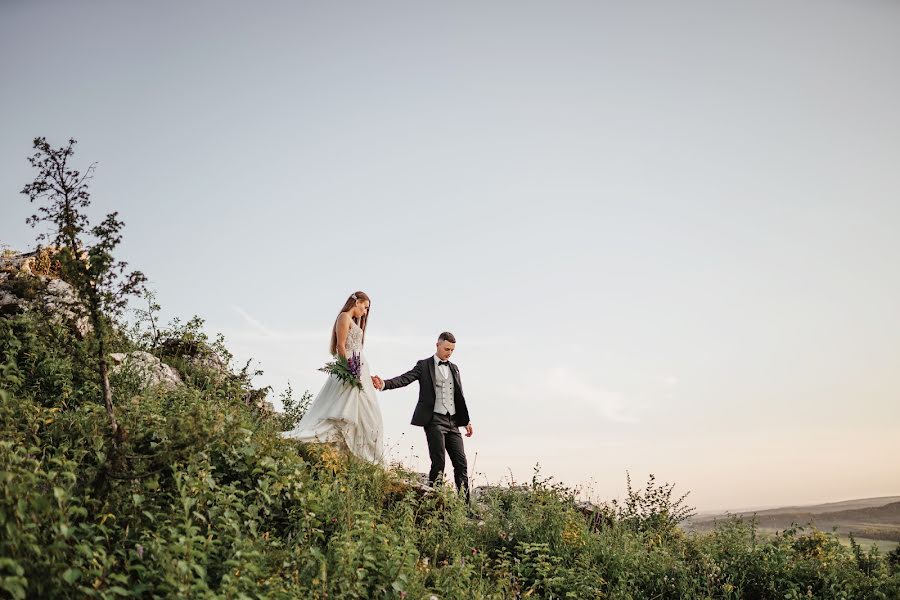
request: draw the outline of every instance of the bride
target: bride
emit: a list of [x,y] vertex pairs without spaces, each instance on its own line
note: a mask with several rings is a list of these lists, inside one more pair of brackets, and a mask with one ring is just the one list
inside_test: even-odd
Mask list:
[[348,298],[338,316],[332,331],[330,351],[332,355],[349,358],[353,353],[359,354],[361,359],[360,378],[362,389],[344,383],[334,375],[330,375],[304,416],[294,429],[283,433],[284,437],[307,442],[334,443],[346,448],[359,457],[374,463],[382,463],[382,448],[383,426],[381,412],[376,400],[376,391],[371,379],[369,365],[362,353],[368,314],[370,307],[370,298],[363,292],[357,291]]

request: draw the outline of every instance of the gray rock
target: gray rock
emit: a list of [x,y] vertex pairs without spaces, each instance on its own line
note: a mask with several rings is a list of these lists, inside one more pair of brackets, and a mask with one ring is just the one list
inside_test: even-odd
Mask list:
[[80,313],[80,304],[77,296],[71,285],[60,279],[48,279],[46,291],[44,295],[44,303],[53,312],[55,321],[68,320],[73,321],[78,332],[82,338],[92,331],[92,326],[88,316]]
[[30,274],[32,273],[32,266],[38,253],[36,250],[32,252],[16,254],[0,257],[0,268],[9,271],[21,271]]
[[113,364],[111,368],[111,373],[117,373],[124,369],[132,369],[141,379],[145,388],[159,385],[170,389],[184,384],[180,374],[174,369],[151,354],[143,351],[136,351],[128,353],[114,353],[109,355]]
[[[73,321],[78,334],[83,338],[92,331],[92,326],[88,317],[80,311],[80,303],[73,287],[61,279],[42,274],[34,274],[33,268],[40,252],[34,252],[0,257],[0,313],[5,314],[19,313],[42,307],[48,309],[54,321]],[[39,298],[21,298],[14,291],[16,287],[10,285],[12,279],[20,274],[38,278],[46,286]]]

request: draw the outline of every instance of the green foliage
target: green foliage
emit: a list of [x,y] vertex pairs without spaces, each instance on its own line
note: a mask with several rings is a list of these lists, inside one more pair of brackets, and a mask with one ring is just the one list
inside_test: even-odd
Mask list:
[[24,272],[16,272],[4,282],[4,287],[17,297],[26,300],[32,301],[36,299],[45,291],[46,285],[40,278],[32,274]]
[[154,290],[145,289],[142,297],[146,304],[146,308],[140,307],[132,309],[135,319],[129,332],[137,347],[152,354],[156,355],[161,345],[163,334],[159,326],[159,313],[162,307],[157,301]]
[[891,572],[895,574],[900,572],[900,544],[891,551],[891,552],[887,554],[886,559],[889,568]]
[[95,401],[100,394],[96,374],[96,356],[88,349],[89,342],[82,342],[78,340],[69,325],[54,320],[39,312],[30,311],[22,314],[0,318],[0,362],[4,365],[0,371],[0,386],[15,395],[27,395],[48,407],[67,408],[77,406],[86,401]]
[[[579,504],[576,492],[536,472],[529,485],[486,489],[480,496],[473,512],[449,486],[427,495],[407,483],[411,474],[362,462],[331,446],[301,444],[278,435],[301,414],[309,397],[294,402],[290,388],[282,398],[292,414],[281,417],[259,411],[247,402],[249,372],[213,380],[183,357],[187,385],[176,389],[144,388],[127,368],[113,377],[115,399],[126,438],[115,444],[100,403],[79,401],[81,388],[91,384],[89,344],[34,313],[0,318],[0,597],[21,598],[442,598],[772,599],[779,598],[900,598],[899,549],[885,556],[858,546],[844,547],[835,535],[797,527],[766,538],[752,522],[731,519],[707,534],[686,534],[675,525],[689,510],[671,494],[672,486],[657,486],[652,477],[643,491],[630,488],[626,502],[588,509]],[[169,329],[166,339],[208,342],[195,322]],[[121,348],[140,343],[121,334]]]
[[355,353],[350,357],[338,355],[333,360],[326,363],[319,371],[333,375],[342,382],[362,390],[362,383],[359,378],[359,371],[361,363],[359,355]]
[[107,360],[111,326],[126,307],[130,296],[141,293],[147,277],[137,270],[126,274],[127,262],[115,260],[114,253],[120,242],[124,223],[118,220],[116,212],[110,213],[98,224],[91,226],[85,211],[90,205],[90,183],[95,166],[91,165],[83,174],[70,164],[76,142],[71,138],[66,146],[54,149],[43,136],[33,140],[34,153],[28,160],[36,172],[33,181],[25,185],[20,192],[38,205],[38,212],[25,221],[34,227],[45,222],[51,226],[50,234],[41,234],[38,239],[51,238],[56,250],[54,258],[58,263],[62,279],[71,284],[77,300],[69,307],[75,318],[88,316],[93,329],[98,380],[112,431],[120,441],[126,433],[120,432],[114,408],[108,374]]
[[288,388],[279,396],[283,405],[283,412],[280,416],[280,429],[283,431],[290,431],[297,425],[306,413],[313,399],[312,395],[307,389],[298,400],[293,398],[293,388],[288,381]]
[[227,367],[231,364],[233,356],[225,346],[224,336],[220,334],[212,341],[205,332],[204,327],[205,321],[196,315],[183,324],[177,316],[168,325],[158,333],[158,342],[156,346],[144,347],[151,352],[160,351],[165,356],[173,358],[177,357],[199,359],[212,359]]
[[653,474],[649,475],[648,483],[643,490],[633,488],[631,481],[630,473],[626,473],[627,496],[625,502],[621,506],[614,500],[613,505],[618,511],[617,517],[624,523],[639,532],[647,532],[663,537],[671,536],[676,534],[678,525],[695,514],[694,509],[683,504],[688,492],[673,500],[673,494],[674,484],[667,484],[657,485]]
[[44,137],[34,138],[33,147],[36,153],[28,159],[36,172],[34,180],[23,187],[21,193],[28,196],[30,202],[38,204],[38,212],[26,220],[32,227],[44,223],[51,225],[51,233],[39,235],[39,240],[50,238],[58,251],[56,258],[60,264],[63,278],[74,287],[81,304],[73,307],[90,316],[96,329],[104,324],[104,319],[114,318],[124,310],[129,296],[140,293],[147,278],[138,271],[124,273],[128,263],[114,259],[114,252],[121,241],[121,233],[124,223],[118,220],[116,212],[110,213],[99,223],[92,226],[85,211],[90,205],[90,183],[95,168],[93,164],[83,173],[73,168],[70,162],[74,154],[75,139],[70,139],[66,146],[54,149]]

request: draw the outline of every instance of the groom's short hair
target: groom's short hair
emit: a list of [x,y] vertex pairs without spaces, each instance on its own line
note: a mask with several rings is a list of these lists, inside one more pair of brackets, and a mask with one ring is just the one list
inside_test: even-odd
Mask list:
[[443,332],[439,335],[438,342],[447,341],[454,344],[456,343],[455,337],[452,333],[448,332]]

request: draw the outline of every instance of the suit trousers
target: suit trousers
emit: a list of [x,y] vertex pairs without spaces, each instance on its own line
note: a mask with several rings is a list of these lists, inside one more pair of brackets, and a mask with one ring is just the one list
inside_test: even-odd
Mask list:
[[465,491],[468,500],[469,490],[467,471],[467,462],[464,450],[463,440],[458,428],[452,421],[450,415],[434,413],[430,422],[425,426],[425,430],[431,463],[431,468],[429,474],[429,482],[432,486],[438,477],[443,475],[445,464],[445,455],[449,455],[454,471],[454,478],[457,489]]

